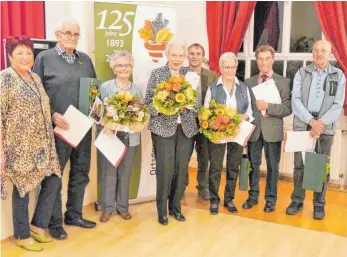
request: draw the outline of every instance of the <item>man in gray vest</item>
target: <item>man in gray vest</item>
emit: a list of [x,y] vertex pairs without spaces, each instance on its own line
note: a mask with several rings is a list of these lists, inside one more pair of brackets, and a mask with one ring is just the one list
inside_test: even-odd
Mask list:
[[[189,67],[200,75],[200,79],[198,89],[201,95],[201,100],[203,105],[208,86],[217,80],[217,74],[213,71],[202,68],[202,63],[204,59],[205,55],[205,51],[202,45],[195,43],[188,47],[188,55]],[[197,179],[198,185],[196,186],[198,190],[198,196],[203,200],[208,200],[210,199],[208,187],[208,170],[209,166],[208,145],[208,140],[205,136],[199,133],[195,137],[195,149],[197,154],[198,168],[197,175]],[[188,177],[186,185],[189,183]]]
[[[258,204],[259,192],[259,178],[260,166],[262,158],[262,150],[264,146],[267,168],[267,173],[265,195],[266,204],[264,208],[264,212],[274,212],[277,199],[277,187],[279,172],[279,165],[281,154],[281,143],[284,137],[283,126],[283,118],[291,114],[290,87],[290,80],[273,72],[274,56],[274,48],[268,45],[262,45],[255,52],[257,63],[260,73],[246,80],[246,84],[251,88],[270,79],[274,80],[280,95],[282,104],[273,104],[260,100],[256,101],[253,92],[251,91],[253,114],[255,119],[253,123],[256,127],[248,143],[248,153],[251,165],[251,171],[249,175],[250,187],[248,200],[241,206],[245,209],[249,209]],[[266,110],[267,117],[263,117],[261,111]]]
[[[58,42],[55,48],[43,51],[36,58],[33,69],[41,78],[43,85],[50,100],[52,120],[54,125],[66,130],[69,126],[68,122],[64,119],[63,115],[70,105],[74,105],[78,109],[79,99],[80,77],[96,77],[96,75],[92,61],[85,53],[76,50],[77,45],[80,37],[80,26],[73,18],[65,18],[59,22],[58,27],[55,33]],[[89,176],[91,152],[91,130],[89,130],[78,146],[73,148],[58,137],[55,137],[56,147],[62,173],[69,159],[71,168],[69,176],[68,193],[65,216],[65,224],[87,228],[92,228],[96,226],[96,223],[82,218],[82,211],[85,189],[89,181]],[[61,186],[56,198],[53,212],[49,226],[49,230],[53,238],[60,239],[64,239],[68,236],[63,228]]]
[[[299,69],[294,78],[292,97],[292,102],[294,117],[294,131],[310,131],[311,136],[319,140],[321,153],[330,156],[336,128],[336,123],[341,113],[344,101],[346,78],[341,70],[332,66],[329,62],[329,56],[331,52],[331,46],[329,42],[325,40],[318,40],[313,47],[313,55],[314,63]],[[303,204],[305,197],[305,191],[302,187],[304,166],[301,152],[296,152],[294,156],[294,190],[291,197],[292,201],[285,212],[290,215],[294,215],[303,209]],[[325,218],[325,196],[330,176],[328,174],[327,179],[324,183],[321,192],[315,192],[313,201],[314,209],[313,218],[321,220]]]

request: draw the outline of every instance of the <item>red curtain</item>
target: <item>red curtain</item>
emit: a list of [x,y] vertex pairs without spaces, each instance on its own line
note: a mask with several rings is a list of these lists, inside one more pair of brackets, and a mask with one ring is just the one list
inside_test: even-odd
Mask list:
[[[334,2],[328,1],[330,2],[314,2],[318,18],[320,22],[322,29],[327,40],[331,43],[332,47],[332,51],[344,72],[347,78],[347,2],[338,1]],[[344,114],[347,115],[347,91],[346,91],[344,107]]]
[[45,39],[45,26],[44,5],[44,1],[35,2],[19,1],[18,2],[12,1],[2,1],[1,4],[1,69],[5,68],[3,45],[3,40],[9,36],[24,35],[34,38]]
[[231,52],[238,53],[241,46],[250,21],[256,2],[254,1],[212,1],[206,1],[206,12],[207,28],[209,44],[209,64],[211,69],[218,72],[218,65],[219,57],[225,52]]

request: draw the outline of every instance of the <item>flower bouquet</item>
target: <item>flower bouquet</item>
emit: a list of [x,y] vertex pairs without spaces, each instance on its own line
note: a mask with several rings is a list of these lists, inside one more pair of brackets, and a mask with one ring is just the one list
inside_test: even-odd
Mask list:
[[209,103],[209,108],[201,107],[198,112],[198,116],[200,124],[200,132],[207,137],[210,141],[214,143],[218,143],[230,141],[236,137],[239,132],[239,126],[242,120],[240,114],[234,109],[218,103],[213,100]]
[[168,80],[163,81],[162,83],[158,84],[154,90],[153,107],[157,109],[159,113],[167,115],[173,115],[178,113],[182,107],[187,107],[187,108],[195,106],[196,102],[197,96],[198,91],[193,89],[190,83],[185,80],[183,75],[178,77],[173,77]]
[[149,109],[144,105],[144,101],[143,101],[138,94],[134,95],[128,92],[120,92],[109,98],[104,98],[105,112],[100,124],[112,130],[123,131],[131,133],[140,132],[145,126],[149,119]]

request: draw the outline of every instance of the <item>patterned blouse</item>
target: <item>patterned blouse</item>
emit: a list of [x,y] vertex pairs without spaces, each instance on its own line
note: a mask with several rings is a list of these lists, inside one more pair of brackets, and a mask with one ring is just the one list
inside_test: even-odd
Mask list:
[[29,72],[36,82],[25,83],[11,67],[0,72],[1,123],[1,127],[3,136],[3,146],[6,159],[5,168],[5,172],[0,176],[1,184],[1,196],[4,200],[6,196],[5,180],[9,178],[17,188],[22,198],[29,192],[38,186],[45,177],[54,174],[61,177],[60,166],[56,152],[50,110],[49,99],[45,92],[40,79],[35,73]]

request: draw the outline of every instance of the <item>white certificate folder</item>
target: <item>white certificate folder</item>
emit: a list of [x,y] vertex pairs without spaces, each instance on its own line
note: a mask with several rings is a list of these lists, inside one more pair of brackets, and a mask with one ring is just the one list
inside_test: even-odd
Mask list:
[[[282,102],[280,95],[274,80],[272,79],[269,80],[258,85],[252,88],[253,93],[257,101],[258,100],[263,100],[268,103],[277,104],[281,104]],[[266,111],[261,111],[263,116],[267,117]]]
[[118,166],[125,154],[127,150],[127,148],[122,142],[115,134],[111,134],[105,133],[105,127],[100,133],[94,144],[103,155],[111,162],[113,166],[118,167]]
[[58,137],[60,138],[68,144],[73,147],[76,148],[81,141],[92,126],[93,122],[91,119],[90,119],[76,108],[74,106],[70,105],[67,110],[63,116],[68,123],[69,123],[69,128],[68,130],[64,130],[56,126],[54,129],[54,134]]
[[308,131],[286,131],[284,135],[284,149],[283,147],[284,152],[311,152],[313,149],[315,145],[315,139],[310,136],[310,132]]

